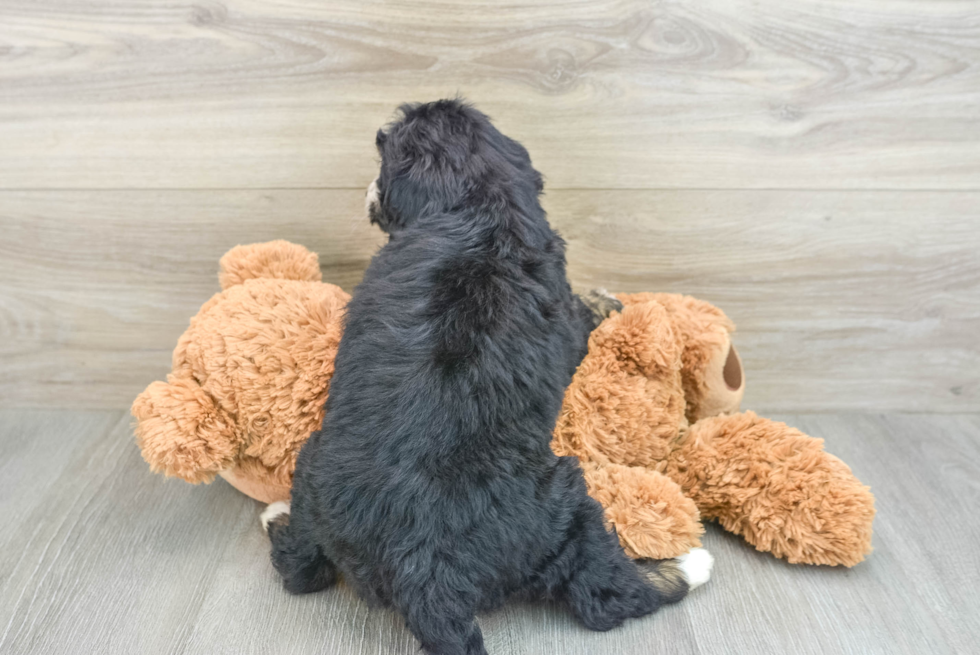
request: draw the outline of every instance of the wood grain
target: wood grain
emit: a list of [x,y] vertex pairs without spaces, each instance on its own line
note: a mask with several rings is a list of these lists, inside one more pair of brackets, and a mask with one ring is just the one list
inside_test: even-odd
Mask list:
[[216,265],[221,255],[236,244],[283,238],[304,244],[320,254],[324,279],[351,289],[383,236],[364,219],[362,192],[166,192],[14,192],[0,193],[0,337],[0,406],[78,406],[124,408],[149,382],[166,374],[175,342],[204,301],[219,290]]
[[[334,655],[412,655],[419,649],[399,617],[387,610],[369,609],[345,585],[304,597],[289,596],[282,589],[268,558],[269,545],[257,522],[261,507],[219,480],[210,486],[193,486],[151,474],[139,455],[123,412],[0,410],[0,508],[7,520],[0,535],[0,652],[21,654],[130,653],[330,653]],[[548,604],[512,603],[479,619],[491,655],[616,653],[634,655],[650,653],[760,655],[772,653],[881,655],[958,654],[972,651],[980,632],[980,571],[974,547],[980,535],[974,514],[980,495],[980,418],[976,415],[777,415],[781,419],[827,441],[827,449],[841,457],[876,494],[875,553],[854,569],[793,566],[752,550],[742,541],[709,524],[704,543],[717,559],[713,579],[681,603],[606,633],[592,633],[578,626],[565,610]]]
[[463,93],[496,118],[503,130],[524,141],[553,188],[879,188],[978,189],[980,182],[980,15],[973,3],[941,0],[896,3],[890,0],[767,2],[713,0],[691,3],[620,0],[507,3],[505,12],[496,2],[319,2],[315,0],[169,2],[6,0],[0,12],[0,188],[364,188],[375,173],[372,135],[401,102]]
[[[749,378],[745,406],[766,412],[839,410],[980,411],[980,240],[980,192],[684,191],[551,191],[544,197],[552,221],[568,240],[569,274],[576,287],[679,292],[699,296],[722,307],[740,326],[735,338]],[[220,255],[235,244],[288,237],[320,253],[324,279],[351,289],[383,237],[363,219],[362,191],[277,191],[116,191],[0,192],[0,393],[0,406],[125,408],[150,381],[164,377],[178,336],[204,301],[217,291],[216,270]]]
[[[861,411],[980,412],[980,14],[974,1],[850,0],[651,2],[646,0],[404,1],[216,0],[188,3],[115,0],[4,0],[0,8],[0,510],[0,653],[417,653],[417,645],[394,613],[369,609],[345,586],[307,597],[290,597],[280,589],[257,518],[260,507],[222,482],[199,488],[151,475],[134,445],[125,408],[146,384],[165,375],[176,338],[216,287],[217,259],[234,244],[287,237],[319,252],[325,278],[350,290],[383,238],[363,220],[363,189],[376,173],[373,133],[401,102],[463,93],[526,145],[547,179],[546,205],[569,244],[569,273],[576,287],[686,292],[717,303],[740,325],[736,338],[749,377],[745,405],[763,412]],[[710,525],[704,542],[717,558],[715,579],[679,605],[606,634],[588,633],[557,606],[513,603],[480,619],[490,653],[738,653],[971,653],[980,637],[980,523],[980,415],[792,415],[775,416],[823,439],[878,496],[874,555],[853,570],[793,567],[751,550],[740,540]]]
[[980,411],[980,193],[955,193],[788,191],[683,191],[569,191],[553,194],[551,218],[567,238],[570,278],[582,288],[601,286],[624,291],[659,290],[693,295],[717,304],[737,323],[735,342],[743,357],[748,382],[744,406],[769,411],[823,411],[827,410]]

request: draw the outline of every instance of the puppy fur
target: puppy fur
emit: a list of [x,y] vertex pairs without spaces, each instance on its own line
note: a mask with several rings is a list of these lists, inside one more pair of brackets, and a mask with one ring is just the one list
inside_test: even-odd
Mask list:
[[644,573],[624,555],[615,535],[605,528],[601,506],[587,495],[582,472],[575,458],[555,456],[549,446],[564,391],[586,350],[594,313],[571,292],[565,273],[564,241],[550,228],[538,199],[543,182],[522,145],[498,132],[484,115],[457,99],[401,107],[402,118],[376,136],[382,164],[369,201],[369,218],[390,236],[374,258],[350,302],[323,425],[303,446],[296,465],[290,512],[268,518],[273,562],[291,593],[313,592],[331,585],[341,574],[367,601],[395,607],[429,654],[486,653],[475,613],[498,606],[514,594],[563,602],[587,628],[604,631],[684,597],[689,586],[677,562],[655,563]]

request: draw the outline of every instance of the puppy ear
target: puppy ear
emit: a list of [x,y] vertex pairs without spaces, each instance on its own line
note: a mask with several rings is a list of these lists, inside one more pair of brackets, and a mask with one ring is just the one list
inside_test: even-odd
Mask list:
[[384,198],[383,202],[389,213],[389,227],[403,227],[415,217],[421,214],[430,199],[429,194],[424,192],[420,184],[412,180],[411,175],[401,175],[389,180],[384,190]]
[[376,147],[380,153],[387,139],[387,135],[382,128],[377,130],[376,137]]

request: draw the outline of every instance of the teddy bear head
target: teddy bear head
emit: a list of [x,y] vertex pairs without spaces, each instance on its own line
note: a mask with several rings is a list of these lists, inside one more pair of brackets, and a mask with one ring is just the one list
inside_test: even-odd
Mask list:
[[663,307],[679,353],[681,381],[685,400],[685,415],[690,424],[707,417],[737,412],[744,394],[744,378],[740,356],[730,340],[736,326],[721,310],[707,302],[686,295],[659,293],[624,294],[619,297],[625,306],[653,302]]
[[718,308],[693,298],[674,294],[635,293],[617,295],[624,307],[597,327],[590,337],[589,352],[566,393],[553,444],[558,454],[573,454],[600,465],[611,464],[656,468],[660,466],[690,425],[704,417],[738,411],[744,391],[744,378],[739,357],[729,337],[735,326]]
[[321,282],[316,255],[287,241],[236,247],[222,258],[219,278],[224,289],[205,303],[178,341],[167,382],[153,382],[133,403],[137,441],[151,469],[195,483],[211,481],[218,473],[246,494],[269,502],[288,498],[296,455],[307,436],[321,424],[337,347],[340,341],[342,311],[350,297],[338,287]]

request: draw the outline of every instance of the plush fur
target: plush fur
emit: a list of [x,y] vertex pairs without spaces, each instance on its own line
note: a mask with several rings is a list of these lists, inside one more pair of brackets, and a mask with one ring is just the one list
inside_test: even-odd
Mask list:
[[[659,559],[679,557],[700,544],[701,518],[713,518],[760,550],[799,563],[854,566],[871,551],[874,498],[846,466],[822,448],[821,442],[781,423],[737,411],[746,381],[729,335],[735,326],[716,306],[687,296],[645,293],[621,294],[613,305],[607,295],[589,293],[585,299],[598,318],[610,314],[590,336],[589,351],[568,386],[551,445],[555,453],[579,458],[590,496],[599,501],[629,557]],[[342,308],[349,296],[335,286],[320,282],[316,256],[296,244],[273,242],[236,247],[221,259],[221,280],[228,288],[203,306],[179,341],[168,383],[153,382],[133,403],[137,438],[151,469],[192,482],[210,481],[216,472],[245,493],[266,503],[289,500],[296,453],[320,422],[341,329]]]
[[871,551],[874,497],[842,461],[823,450],[823,442],[782,423],[738,410],[745,387],[737,353],[728,338],[735,325],[719,310],[706,302],[675,294],[619,294],[624,307],[604,321],[590,336],[589,352],[568,387],[552,443],[555,453],[578,456],[584,468],[590,494],[600,501],[628,553],[635,557],[674,557],[699,544],[699,517],[718,520],[725,528],[744,537],[754,547],[795,563],[854,566]]
[[308,439],[297,459],[290,514],[273,518],[269,524],[274,563],[291,593],[313,592],[334,583],[339,572],[368,601],[395,606],[428,653],[485,653],[474,613],[497,606],[514,594],[553,598],[566,604],[588,629],[605,630],[683,597],[689,588],[679,567],[667,563],[646,576],[624,554],[614,534],[605,528],[602,507],[587,495],[582,471],[575,457],[556,457],[549,446],[564,391],[583,356],[593,321],[590,309],[574,297],[565,278],[564,243],[549,226],[537,198],[543,185],[524,148],[495,129],[484,115],[456,100],[402,107],[403,118],[378,134],[381,168],[370,216],[391,238],[373,260],[349,304],[323,427]]
[[311,432],[321,425],[336,352],[342,332],[341,317],[350,295],[335,285],[322,282],[317,256],[301,246],[284,241],[234,247],[221,259],[219,277],[223,290],[206,302],[179,340],[173,355],[173,371],[165,381],[152,382],[132,404],[137,442],[151,469],[192,482],[208,482],[220,474],[244,493],[268,503],[287,498],[299,449]]

